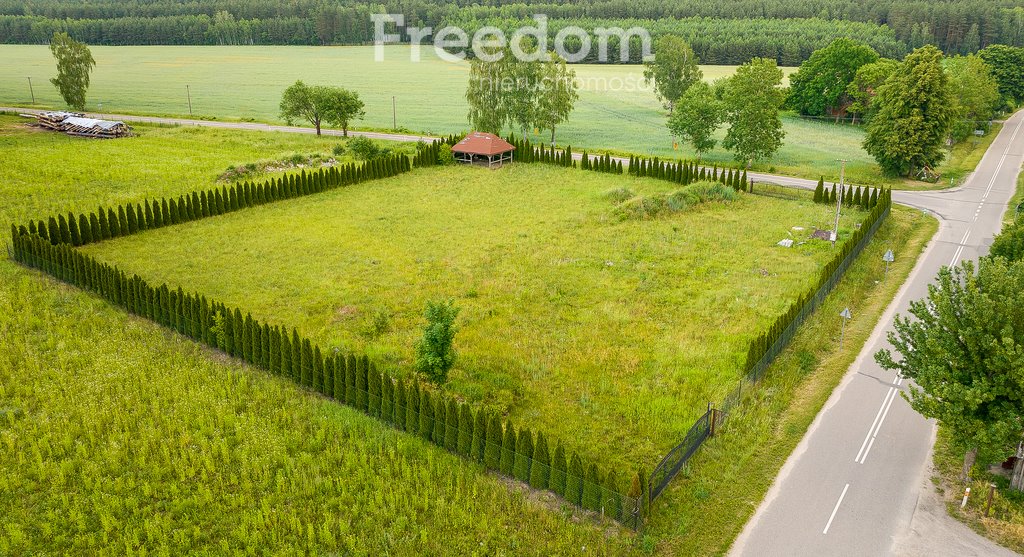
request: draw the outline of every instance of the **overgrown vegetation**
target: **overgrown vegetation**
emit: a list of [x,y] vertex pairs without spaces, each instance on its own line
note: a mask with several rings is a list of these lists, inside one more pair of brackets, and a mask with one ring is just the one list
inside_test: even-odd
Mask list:
[[[351,188],[161,231],[153,231],[87,247],[87,251],[156,283],[182,284],[253,312],[254,317],[293,324],[316,344],[367,354],[385,370],[406,377],[415,362],[414,346],[422,334],[422,311],[427,299],[455,299],[460,308],[459,361],[449,375],[448,389],[462,399],[486,406],[569,444],[566,448],[619,467],[656,461],[682,435],[709,400],[720,399],[740,374],[750,339],[806,289],[831,251],[827,243],[810,243],[787,251],[774,245],[793,226],[822,227],[830,221],[831,207],[748,195],[728,205],[708,204],[674,218],[618,222],[600,193],[624,185],[642,195],[671,192],[679,187],[669,182],[541,165],[513,165],[498,171],[461,167],[436,167],[377,183],[371,188]],[[361,332],[377,307],[391,308],[391,331],[371,341]],[[842,237],[847,238],[860,214],[853,210],[844,217]],[[307,235],[293,224],[315,220],[321,234]],[[709,327],[723,311],[732,314],[729,323]],[[731,292],[726,309],[717,301],[722,290]],[[650,349],[638,359],[634,347],[642,342]],[[716,253],[716,264],[707,268],[707,253]],[[339,308],[355,308],[339,318]],[[202,267],[189,262],[202,256]]]
[[[1008,470],[999,468],[994,472],[989,469],[976,470],[968,483],[960,479],[963,457],[963,447],[954,442],[948,430],[940,427],[934,450],[934,461],[938,484],[937,489],[941,490],[947,512],[979,533],[1018,553],[1024,552],[1024,493],[1009,488]],[[971,495],[965,508],[960,508],[965,487],[971,487]],[[989,505],[988,498],[992,485],[996,486]]]
[[[647,196],[632,196],[621,201],[615,207],[614,214],[620,219],[650,219],[677,213],[701,204],[715,201],[720,202],[732,202],[739,196],[735,190],[719,182],[697,182],[672,192],[652,194]],[[615,197],[622,197],[627,194],[632,193],[627,190],[615,190],[611,195]]]

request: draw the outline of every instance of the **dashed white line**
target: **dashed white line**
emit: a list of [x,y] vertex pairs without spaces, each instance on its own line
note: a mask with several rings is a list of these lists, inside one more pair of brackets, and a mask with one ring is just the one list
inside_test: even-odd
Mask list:
[[903,378],[897,374],[895,385],[890,387],[875,418],[855,459],[855,463],[864,464],[876,438],[899,391]]
[[837,512],[847,493],[849,486],[848,482],[844,488],[833,510],[823,531],[823,535],[828,533],[829,529],[832,524]]

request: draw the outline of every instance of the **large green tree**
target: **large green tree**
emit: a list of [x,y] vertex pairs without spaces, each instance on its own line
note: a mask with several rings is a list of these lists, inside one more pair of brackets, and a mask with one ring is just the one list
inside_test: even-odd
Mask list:
[[980,259],[977,269],[970,260],[955,268],[944,267],[939,273],[936,283],[929,286],[927,299],[911,302],[910,317],[898,316],[894,322],[895,331],[888,335],[889,341],[900,358],[896,359],[889,350],[881,350],[874,357],[883,368],[896,371],[911,381],[907,398],[913,408],[924,416],[936,419],[951,433],[954,441],[965,450],[964,477],[978,458],[984,463],[1003,460],[1013,452],[1024,432],[1024,279],[1024,262],[1010,263],[999,257]]
[[988,64],[977,55],[951,57],[946,60],[945,65],[954,104],[955,117],[951,132],[953,139],[959,142],[971,136],[975,129],[988,129],[988,122],[999,104],[1000,96],[997,81],[992,75]]
[[868,124],[864,147],[876,160],[885,172],[894,175],[913,176],[916,170],[937,165],[944,158],[943,145],[949,134],[955,112],[946,74],[942,66],[942,52],[929,44],[918,49],[906,57],[900,66],[879,90],[876,100],[877,111]]
[[670,115],[667,126],[673,135],[692,145],[699,159],[705,153],[713,149],[716,143],[713,135],[724,120],[725,114],[723,103],[716,97],[711,85],[701,81],[691,86],[677,101],[675,111]]
[[724,86],[723,99],[729,126],[723,145],[734,153],[736,160],[749,167],[753,162],[771,157],[781,146],[785,135],[779,113],[785,97],[780,87],[783,75],[773,59],[755,58],[740,67]]
[[694,84],[702,80],[703,76],[698,59],[690,45],[681,37],[674,35],[662,35],[655,43],[653,59],[645,62],[644,75],[645,81],[649,84],[653,82],[655,92],[669,110],[673,111],[676,101]]
[[488,58],[475,58],[471,60],[466,96],[469,106],[468,119],[473,129],[499,134],[506,125],[524,132],[536,123],[538,116],[538,92],[540,88],[541,66],[540,62],[518,59],[510,48],[488,50]]
[[49,80],[58,90],[67,105],[75,110],[84,110],[86,102],[86,93],[90,84],[90,73],[96,63],[87,45],[73,39],[66,33],[58,32],[53,35],[50,44],[50,49],[57,62],[57,76]]
[[551,143],[555,144],[555,127],[566,121],[573,110],[576,102],[579,97],[575,71],[569,68],[564,59],[553,53],[549,53],[547,60],[543,62],[539,73],[540,77],[536,95],[536,106],[534,124],[538,129],[549,129],[551,133]]
[[[978,55],[988,63],[994,76],[998,83],[1000,92],[1005,103],[1015,105],[1024,102],[1024,53],[1024,47],[1013,47],[1000,44],[993,44],[979,51]],[[1024,18],[1024,8],[1017,8],[1017,17]]]
[[847,38],[839,38],[826,47],[815,51],[790,78],[789,104],[801,114],[815,116],[834,114],[837,120],[845,115],[847,109],[852,101],[848,88],[860,67],[876,62],[879,58],[878,53],[869,46]]
[[308,86],[300,80],[285,90],[280,103],[280,115],[289,123],[296,119],[306,120],[316,128],[317,135],[321,135],[321,127],[323,123],[341,127],[344,136],[348,137],[348,129],[351,122],[364,116],[364,105],[357,93],[339,87],[325,86]]
[[863,65],[859,67],[852,81],[847,88],[847,94],[851,102],[846,110],[854,115],[854,124],[858,116],[865,120],[872,112],[877,91],[894,72],[899,66],[899,62],[886,58],[881,58],[875,62]]

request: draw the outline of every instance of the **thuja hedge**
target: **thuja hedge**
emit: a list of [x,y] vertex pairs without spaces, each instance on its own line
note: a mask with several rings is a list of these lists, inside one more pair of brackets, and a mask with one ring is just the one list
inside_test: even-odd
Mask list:
[[49,217],[47,221],[32,221],[12,233],[37,235],[53,244],[67,244],[79,246],[145,231],[227,213],[250,207],[311,194],[368,180],[388,177],[412,170],[410,160],[405,155],[396,155],[358,165],[353,163],[322,169],[307,174],[306,170],[256,184],[246,182],[203,191],[192,192],[175,198],[165,198],[108,208],[101,207],[88,215],[69,213]]
[[585,509],[596,511],[637,529],[646,510],[647,484],[642,467],[628,477],[630,486],[624,490],[617,472],[604,473],[598,466],[526,427],[517,429],[513,423],[484,408],[474,408],[415,380],[403,380],[381,371],[365,356],[326,352],[296,330],[259,321],[240,309],[166,284],[157,287],[73,248],[79,245],[205,217],[379,177],[392,176],[412,169],[408,158],[401,156],[311,173],[294,174],[256,185],[246,184],[142,204],[97,211],[88,217],[60,216],[18,227],[12,226],[13,258],[22,264],[42,270],[60,280],[95,293],[129,311],[274,374],[287,377],[306,388],[353,407],[400,430],[414,434],[502,474],[521,480],[534,488],[548,490]]
[[879,188],[851,186],[844,187],[833,184],[832,188],[825,187],[823,178],[819,178],[813,197],[814,203],[835,204],[840,197],[842,206],[856,206],[864,210],[871,210],[879,204],[879,195],[884,195]]
[[[656,157],[650,158],[631,155],[628,165],[624,166],[621,160],[614,159],[609,155],[591,156],[584,150],[578,168],[605,173],[620,174],[627,173],[634,176],[666,180],[682,185],[686,185],[701,181],[718,181],[738,191],[752,191],[753,187],[752,181],[748,179],[746,170],[702,166],[695,161],[663,161]],[[528,139],[521,139],[511,136],[507,140],[516,148],[514,159],[519,162],[540,162],[575,168],[571,146],[561,150],[543,145],[534,146]]]

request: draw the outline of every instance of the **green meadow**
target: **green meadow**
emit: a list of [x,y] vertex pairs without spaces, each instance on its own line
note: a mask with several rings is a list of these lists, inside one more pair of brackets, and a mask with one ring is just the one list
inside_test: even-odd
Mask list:
[[[488,406],[565,442],[582,455],[626,469],[637,462],[653,466],[685,433],[710,402],[721,399],[739,379],[749,342],[808,288],[833,249],[828,242],[810,241],[788,250],[775,245],[782,238],[805,239],[812,229],[829,225],[830,206],[749,194],[732,203],[710,203],[667,218],[628,221],[617,218],[609,191],[646,195],[672,191],[672,183],[541,165],[512,165],[496,171],[459,166],[418,170],[399,177],[90,246],[85,250],[155,284],[180,285],[252,311],[254,318],[293,326],[323,347],[363,353],[400,375],[411,370],[427,300],[453,299],[461,309],[456,349],[461,354],[447,388],[463,399]],[[862,214],[854,211],[843,217],[844,236]]]
[[[194,117],[279,122],[278,107],[282,90],[299,78],[308,83],[339,85],[357,91],[366,104],[366,118],[356,126],[385,130],[397,128],[432,134],[446,134],[466,131],[468,106],[464,98],[469,63],[441,61],[431,48],[422,48],[419,62],[412,62],[409,46],[386,46],[382,62],[374,61],[374,47],[202,46],[150,46],[108,47],[91,47],[97,62],[88,97],[89,110],[135,114],[189,116],[188,89]],[[581,84],[580,99],[569,121],[558,129],[557,141],[560,145],[658,156],[690,158],[695,154],[681,143],[676,150],[666,126],[667,112],[644,81],[640,65],[573,65]],[[774,159],[759,166],[759,170],[839,180],[838,158],[848,159],[847,178],[862,183],[881,183],[874,160],[861,149],[862,128],[785,116],[786,143]],[[27,77],[31,76],[38,104],[57,108],[63,104],[55,89],[46,81],[56,73],[52,57],[46,46],[0,45],[0,103],[27,105],[31,100]],[[702,66],[706,80],[732,75],[735,66]],[[711,162],[732,162],[732,154],[719,147],[704,157]],[[539,141],[549,141],[549,132],[528,135]],[[787,76],[796,68],[783,68]]]
[[[724,553],[860,347],[936,227],[932,218],[898,207],[822,309],[805,326],[721,433],[706,444],[656,504],[647,527],[639,535],[576,513],[560,503],[270,375],[233,362],[90,295],[0,258],[0,476],[0,553],[239,553],[389,555],[710,555]],[[828,217],[803,194],[775,190],[648,221],[617,219],[609,190],[627,187],[639,194],[663,191],[667,184],[542,166],[510,167],[497,172],[460,168],[431,169],[92,246],[96,253],[133,271],[226,298],[333,345],[366,348],[395,369],[406,367],[424,297],[453,297],[463,309],[457,345],[462,355],[449,388],[543,425],[537,428],[599,441],[606,461],[655,455],[656,438],[622,448],[619,434],[586,431],[586,425],[646,410],[682,421],[682,409],[729,388],[735,380],[734,368],[694,369],[683,364],[727,360],[742,338],[777,311],[825,256],[822,246],[773,247],[795,225],[812,226]],[[189,191],[212,186],[227,167],[331,151],[339,140],[284,134],[141,126],[131,140],[82,140],[30,129],[16,117],[0,116],[0,225]],[[844,349],[837,348],[839,308],[854,308]],[[686,425],[641,422],[630,430],[670,434]],[[885,281],[881,253],[891,245],[903,246]],[[685,321],[687,311],[706,322],[702,332]]]

